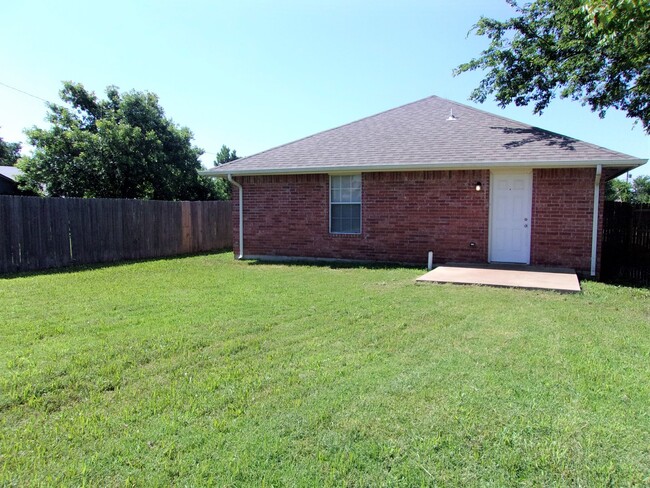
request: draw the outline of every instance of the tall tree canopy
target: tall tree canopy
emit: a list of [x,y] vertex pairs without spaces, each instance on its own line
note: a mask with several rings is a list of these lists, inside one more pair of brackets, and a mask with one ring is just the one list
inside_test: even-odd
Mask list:
[[616,201],[632,203],[637,203],[650,204],[650,176],[643,175],[635,178],[630,182],[618,179],[611,180],[607,183],[606,190],[606,199],[610,201]]
[[482,102],[492,93],[502,107],[512,103],[518,106],[534,103],[534,113],[541,113],[555,96],[577,100],[588,105],[602,117],[609,108],[620,108],[630,117],[641,121],[646,132],[650,134],[650,2],[646,0],[535,0],[520,7],[515,0],[506,0],[517,12],[516,16],[504,21],[481,17],[473,29],[476,34],[490,38],[490,45],[480,56],[456,68],[454,75],[479,69],[486,71],[485,77],[470,96],[475,101]]
[[650,204],[650,176],[646,175],[636,177],[633,181],[633,193],[634,195],[633,200],[639,203]]
[[179,126],[166,116],[155,93],[133,91],[120,93],[116,87],[110,85],[106,90],[107,99],[101,100],[78,83],[66,82],[59,94],[66,105],[48,104],[47,120],[52,125],[47,130],[35,127],[25,131],[35,149],[32,157],[26,158],[18,165],[24,170],[23,187],[37,190],[44,188],[49,196],[132,198],[174,200],[194,200],[215,199],[221,196],[214,182],[198,174],[201,165],[199,160],[202,150],[192,145],[192,133],[188,128]]
[[232,150],[228,147],[223,144],[219,152],[216,156],[214,164],[217,166],[239,159],[236,153],[236,150]]
[[[228,162],[239,159],[236,153],[236,150],[231,150],[227,145],[222,145],[215,158],[214,165],[219,166]],[[231,186],[229,181],[221,178],[215,178],[214,183],[216,190],[221,197],[220,199],[229,199],[231,192]]]
[[20,157],[21,145],[20,143],[12,143],[4,141],[0,136],[0,166],[14,166]]

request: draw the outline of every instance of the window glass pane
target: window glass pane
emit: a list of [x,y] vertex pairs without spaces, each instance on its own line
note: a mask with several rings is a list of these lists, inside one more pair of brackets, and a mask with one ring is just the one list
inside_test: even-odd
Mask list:
[[336,233],[361,233],[361,218],[362,180],[361,175],[338,175],[330,177],[330,190],[331,206],[330,210],[331,228],[331,232]]
[[355,175],[350,178],[352,178],[350,184],[351,188],[356,189],[360,189],[361,187],[361,175]]
[[351,220],[360,221],[361,215],[361,205],[359,204],[355,204],[353,205],[349,205],[348,207],[349,213],[349,217]]
[[344,175],[340,176],[331,176],[331,199],[332,203],[361,203],[361,175]]
[[361,204],[333,204],[331,211],[331,231],[337,233],[359,233],[361,228]]
[[360,220],[352,220],[348,222],[350,223],[349,224],[347,232],[352,233],[360,233]]

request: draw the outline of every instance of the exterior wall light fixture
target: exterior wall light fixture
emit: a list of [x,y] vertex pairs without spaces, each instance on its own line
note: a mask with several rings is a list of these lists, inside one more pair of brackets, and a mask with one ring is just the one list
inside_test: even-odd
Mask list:
[[482,190],[482,186],[481,182],[477,182],[475,185],[475,188],[477,192],[480,192]]

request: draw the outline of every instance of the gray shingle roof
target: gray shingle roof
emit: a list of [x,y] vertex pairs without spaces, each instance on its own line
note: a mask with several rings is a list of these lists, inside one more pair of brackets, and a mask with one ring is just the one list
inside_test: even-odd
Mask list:
[[[353,169],[357,171],[451,168],[456,167],[487,167],[501,165],[544,165],[567,166],[593,164],[635,167],[646,162],[637,158],[525,124],[435,96],[405,105],[250,156],[207,170],[205,174],[220,175],[322,172]],[[452,110],[455,120],[447,120]]]

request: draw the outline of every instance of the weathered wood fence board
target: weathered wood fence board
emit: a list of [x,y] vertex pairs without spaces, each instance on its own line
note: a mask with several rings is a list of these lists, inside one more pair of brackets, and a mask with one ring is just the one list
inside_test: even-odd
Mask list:
[[650,205],[644,204],[633,204],[617,202],[605,202],[603,222],[602,278],[605,280],[623,282],[646,286],[650,285]]
[[60,267],[76,264],[86,264],[159,257],[229,248],[232,244],[231,202],[178,202],[111,199],[45,198],[16,196],[0,196],[0,274]]

